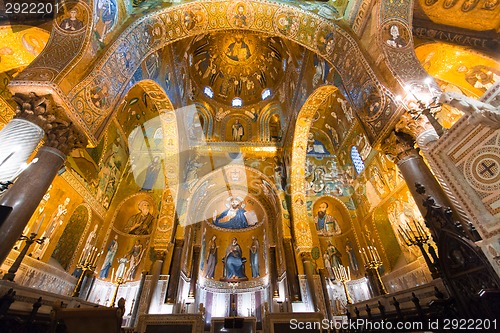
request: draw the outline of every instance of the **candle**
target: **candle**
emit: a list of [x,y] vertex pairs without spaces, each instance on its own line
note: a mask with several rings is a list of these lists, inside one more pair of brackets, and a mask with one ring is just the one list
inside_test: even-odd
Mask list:
[[362,252],[364,257],[366,261],[366,263],[369,263],[370,261],[367,254],[366,253],[365,248],[362,248]]
[[84,251],[82,249],[81,255],[78,261],[79,264],[83,264]]
[[408,245],[408,241],[407,240],[403,235],[401,231],[401,227],[399,227],[398,230],[399,235],[400,235],[404,242]]
[[45,214],[44,214],[41,219],[37,226],[37,227],[34,233],[37,234],[38,234],[39,231],[44,220],[45,216]]
[[381,261],[381,258],[376,247],[374,247],[375,253],[378,261]]
[[372,251],[372,246],[368,246],[368,253],[369,261],[374,261],[373,250]]
[[114,278],[115,270],[116,269],[112,268],[111,281],[112,283],[114,280]]
[[347,280],[350,280],[350,268],[351,267],[347,266]]

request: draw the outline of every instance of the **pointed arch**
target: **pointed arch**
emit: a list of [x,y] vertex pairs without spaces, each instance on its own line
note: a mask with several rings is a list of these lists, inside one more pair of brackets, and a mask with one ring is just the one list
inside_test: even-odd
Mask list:
[[306,151],[308,136],[312,123],[313,116],[316,112],[327,100],[329,96],[338,89],[333,86],[322,86],[315,90],[306,101],[303,106],[298,115],[293,138],[293,148],[291,162],[291,174],[290,178],[291,186],[292,214],[295,239],[297,247],[300,252],[310,251],[312,247],[312,233],[308,221],[305,187],[305,175]]
[[258,118],[259,128],[260,141],[273,141],[271,123],[273,117],[277,116],[279,121],[280,129],[283,129],[285,125],[284,123],[282,110],[280,103],[272,103],[265,106],[262,110]]
[[[79,63],[60,70],[59,74],[48,79],[38,78],[44,62],[35,60],[30,68],[22,73],[11,82],[10,88],[12,92],[22,92],[26,90],[46,93],[51,91],[56,101],[68,111],[70,117],[87,135],[92,143],[96,143],[100,134],[99,130],[109,119],[109,115],[116,106],[136,70],[151,53],[179,40],[197,35],[230,29],[243,30],[277,36],[287,39],[302,46],[319,55],[331,63],[343,80],[347,94],[354,108],[364,123],[368,137],[373,142],[381,139],[383,135],[390,130],[395,121],[397,108],[392,95],[385,87],[384,83],[378,78],[357,42],[342,26],[333,21],[301,9],[295,5],[270,1],[264,2],[257,0],[242,0],[246,5],[248,20],[243,24],[238,24],[234,19],[237,9],[234,3],[223,0],[195,1],[158,9],[153,8],[128,26],[108,47],[99,60],[92,64],[84,64],[85,57],[79,58]],[[195,25],[187,27],[179,20],[187,12],[196,13]],[[281,26],[278,19],[284,15],[298,24],[297,29]],[[106,91],[105,103],[95,103],[91,98],[97,89]],[[81,82],[76,85],[61,84],[70,75]],[[35,75],[40,83],[34,88],[28,78]],[[59,51],[57,45],[49,43],[49,49],[53,47],[53,52]],[[135,45],[134,52],[129,52],[131,42]],[[86,43],[86,49],[91,48],[90,43]],[[46,56],[50,56],[50,50],[46,50]]]

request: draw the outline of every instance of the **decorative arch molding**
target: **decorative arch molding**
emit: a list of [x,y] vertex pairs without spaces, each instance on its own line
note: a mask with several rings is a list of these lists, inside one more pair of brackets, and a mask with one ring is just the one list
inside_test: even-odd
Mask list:
[[321,86],[311,94],[304,104],[298,115],[293,138],[293,146],[291,162],[291,191],[292,207],[293,229],[297,248],[299,252],[306,252],[311,250],[313,242],[311,229],[308,223],[308,217],[306,201],[305,180],[306,149],[308,141],[308,136],[312,123],[313,118],[317,110],[327,101],[329,96],[338,89],[333,86]]
[[[344,83],[349,98],[366,128],[370,141],[377,142],[383,133],[388,133],[395,121],[396,109],[392,95],[378,78],[353,36],[337,23],[302,9],[294,5],[260,0],[241,0],[245,4],[247,21],[243,24],[234,19],[237,9],[234,2],[226,0],[216,1],[196,1],[164,8],[140,17],[127,28],[109,47],[100,59],[88,67],[88,74],[79,84],[72,88],[67,85],[63,87],[51,81],[31,78],[39,70],[35,65],[13,81],[10,87],[13,92],[23,92],[27,90],[52,91],[56,100],[69,112],[71,119],[81,127],[92,143],[96,143],[100,134],[98,130],[106,121],[125,90],[134,72],[150,54],[174,42],[203,33],[208,33],[233,29],[244,30],[280,36],[300,45],[322,56],[334,66]],[[105,86],[108,97],[106,105],[100,106],[91,100],[92,92]],[[181,19],[185,13],[194,12],[199,18],[194,26],[186,26]],[[289,26],[283,26],[278,22],[282,16],[296,23]],[[127,47],[133,41],[136,45],[134,52],[126,53]],[[46,54],[50,56],[52,47],[48,47]],[[68,76],[72,72],[66,69],[64,75]],[[129,61],[121,61],[125,56],[129,57]]]
[[[381,1],[379,4],[379,15],[378,19],[379,23],[378,43],[385,55],[384,60],[390,70],[402,88],[409,85],[417,92],[430,93],[427,85],[422,82],[430,75],[424,69],[415,54],[411,24],[413,13],[414,0],[402,0],[397,2],[391,1]],[[439,92],[439,86],[432,80],[432,88]]]
[[272,103],[265,106],[261,112],[258,118],[260,141],[265,142],[271,141],[270,122],[272,116],[276,114],[279,116],[281,129],[283,130],[285,126],[283,119],[283,115],[280,103]]
[[[273,216],[281,217],[282,213],[281,200],[278,194],[279,192],[272,180],[263,173],[256,169],[242,165],[226,165],[211,172],[200,178],[193,188],[191,197],[186,211],[189,217],[197,214],[199,208],[203,206],[209,199],[207,197],[209,192],[216,195],[224,191],[230,192],[234,189],[240,190],[247,189],[252,191],[248,192],[255,197],[263,197],[267,203],[266,209],[270,209],[275,214],[268,214],[271,221]],[[231,181],[231,171],[244,172],[244,176],[240,173],[241,178],[238,180]],[[250,179],[247,174],[256,175]],[[256,180],[261,180],[259,184]]]
[[209,108],[209,106],[208,106],[203,103],[195,103],[196,109],[199,115],[203,121],[203,126],[202,128],[204,135],[205,138],[212,136],[213,132],[213,118],[212,113]]
[[126,91],[130,91],[138,87],[144,92],[151,101],[154,107],[158,112],[159,117],[163,134],[163,161],[165,180],[164,182],[165,186],[163,190],[160,210],[157,223],[158,228],[155,229],[152,234],[152,245],[158,250],[165,250],[175,229],[174,224],[175,219],[178,190],[179,185],[178,181],[180,174],[180,157],[179,153],[180,149],[179,133],[177,116],[173,105],[168,96],[159,84],[151,80],[148,79],[137,82]]

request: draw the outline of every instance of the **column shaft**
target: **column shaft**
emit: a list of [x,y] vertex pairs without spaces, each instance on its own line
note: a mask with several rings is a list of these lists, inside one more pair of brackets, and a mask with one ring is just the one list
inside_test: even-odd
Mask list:
[[168,286],[167,290],[167,294],[166,303],[175,303],[177,298],[179,281],[180,277],[181,269],[180,271],[181,266],[181,262],[182,252],[184,241],[182,240],[176,240],[174,248],[173,253],[170,270],[169,274],[170,274]]
[[312,303],[314,311],[317,312],[319,311],[319,308],[317,299],[315,291],[314,278],[314,267],[311,260],[312,260],[309,253],[301,253],[304,269],[306,275],[307,287],[307,293],[308,293]]
[[22,164],[27,161],[45,134],[41,127],[29,121],[22,119],[12,119],[0,132],[0,181],[12,181],[18,173]]
[[290,300],[288,301],[295,302],[301,300],[299,283],[298,278],[297,268],[292,244],[291,239],[287,238],[283,240],[284,246],[285,255],[286,271],[289,294]]
[[151,281],[150,288],[146,303],[147,305],[146,313],[149,313],[149,310],[155,293],[158,286],[159,279],[162,269],[163,264],[163,260],[159,259],[156,259],[152,266],[151,279]]
[[38,158],[37,162],[32,164],[23,172],[19,176],[16,181],[0,200],[0,205],[14,208],[5,220],[1,221],[0,230],[0,238],[2,242],[0,249],[0,263],[4,261],[12,248],[21,235],[23,230],[27,224],[56,175],[58,171],[62,166],[66,156],[59,150],[55,148],[43,146],[39,150],[35,158]]

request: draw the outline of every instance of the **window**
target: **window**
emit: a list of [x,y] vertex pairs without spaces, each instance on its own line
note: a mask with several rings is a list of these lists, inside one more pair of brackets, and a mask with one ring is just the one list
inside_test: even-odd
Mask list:
[[204,89],[204,91],[205,95],[206,95],[211,98],[213,98],[214,93],[213,92],[211,88],[207,86]]
[[354,145],[351,149],[351,159],[358,174],[362,172],[364,168],[364,163],[356,147]]
[[234,98],[232,101],[232,106],[235,107],[241,107],[242,105],[242,100],[239,98]]

